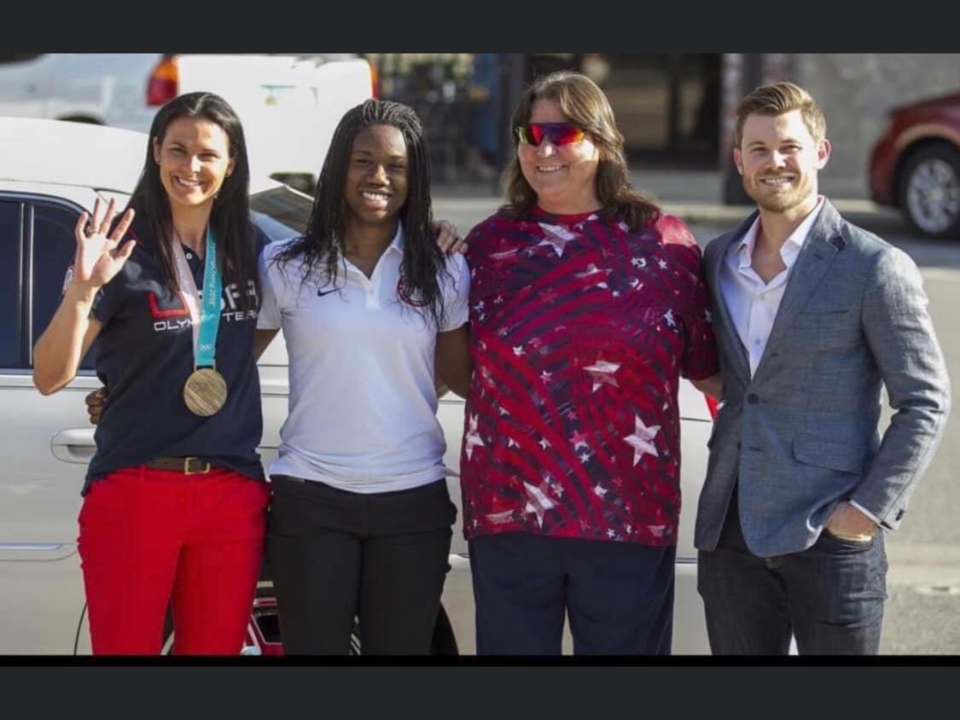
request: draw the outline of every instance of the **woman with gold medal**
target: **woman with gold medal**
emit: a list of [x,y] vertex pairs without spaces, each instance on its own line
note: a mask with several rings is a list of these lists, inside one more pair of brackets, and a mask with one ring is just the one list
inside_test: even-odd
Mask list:
[[211,93],[190,93],[164,106],[153,120],[145,165],[126,212],[115,222],[115,203],[94,205],[93,217],[81,216],[76,229],[77,253],[61,305],[35,347],[34,381],[43,394],[55,393],[72,379],[85,352],[99,338],[97,373],[111,391],[96,433],[97,449],[89,468],[79,520],[79,543],[94,654],[157,654],[161,651],[163,625],[169,603],[173,606],[176,654],[236,654],[241,648],[260,569],[269,493],[257,449],[262,433],[260,387],[253,350],[260,296],[257,263],[259,232],[250,224],[248,162],[241,123],[229,104]]

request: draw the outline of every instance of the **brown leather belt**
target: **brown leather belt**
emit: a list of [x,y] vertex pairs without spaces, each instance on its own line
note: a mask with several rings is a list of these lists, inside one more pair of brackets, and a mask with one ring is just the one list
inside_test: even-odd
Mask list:
[[187,475],[204,474],[208,473],[217,466],[202,458],[198,457],[160,457],[147,461],[145,464],[148,468],[181,472]]

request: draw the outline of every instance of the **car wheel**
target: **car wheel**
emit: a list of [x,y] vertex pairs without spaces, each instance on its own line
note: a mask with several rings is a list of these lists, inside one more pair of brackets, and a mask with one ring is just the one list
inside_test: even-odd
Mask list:
[[928,237],[939,238],[960,238],[960,149],[946,144],[923,146],[907,158],[900,175],[899,194],[900,205],[913,229]]

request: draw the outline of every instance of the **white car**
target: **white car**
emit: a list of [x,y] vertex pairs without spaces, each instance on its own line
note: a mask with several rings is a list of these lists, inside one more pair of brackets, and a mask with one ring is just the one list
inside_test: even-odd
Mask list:
[[[88,423],[84,395],[101,385],[94,372],[96,343],[76,377],[62,392],[44,398],[33,386],[31,353],[34,343],[58,305],[66,272],[75,252],[74,226],[79,213],[91,210],[96,197],[126,200],[134,187],[145,155],[147,137],[139,133],[64,122],[0,118],[0,312],[5,319],[0,329],[0,571],[0,654],[89,654],[82,580],[76,543],[80,493],[87,464],[94,451],[93,427]],[[696,590],[696,554],[692,543],[694,510],[705,469],[707,440],[713,423],[704,397],[687,382],[681,383],[683,512],[677,559],[674,653],[683,654],[708,653],[702,605]],[[434,648],[438,654],[474,653],[473,599],[467,547],[457,523]],[[275,457],[288,403],[287,351],[281,334],[260,359],[265,431],[260,449],[266,465]],[[276,182],[266,181],[252,191],[251,204],[260,227],[274,240],[292,236],[304,228],[313,199]],[[279,653],[275,602],[266,576],[252,612],[245,653]],[[438,417],[446,436],[451,497],[459,508],[461,496],[457,478],[464,416],[463,401],[449,395],[441,400]]]
[[195,91],[210,91],[225,97],[243,121],[253,175],[276,176],[309,188],[319,173],[334,128],[346,111],[373,95],[375,79],[368,61],[351,54],[268,55],[264,54],[92,54],[49,53],[45,54],[0,54],[0,115],[69,120],[147,132],[158,108],[178,95]]

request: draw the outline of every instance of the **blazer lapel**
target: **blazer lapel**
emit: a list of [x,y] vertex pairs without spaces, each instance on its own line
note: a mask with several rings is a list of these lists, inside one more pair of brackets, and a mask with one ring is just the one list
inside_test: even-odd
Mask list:
[[840,232],[842,220],[839,214],[829,201],[825,200],[824,205],[794,265],[771,331],[763,356],[757,370],[759,374],[770,354],[783,339],[800,311],[812,297],[836,256],[844,245]]

